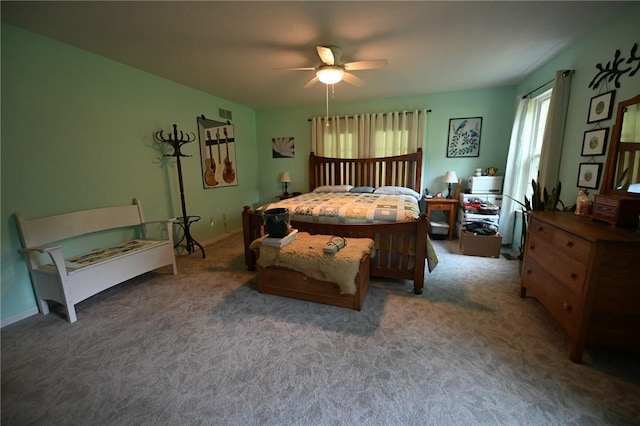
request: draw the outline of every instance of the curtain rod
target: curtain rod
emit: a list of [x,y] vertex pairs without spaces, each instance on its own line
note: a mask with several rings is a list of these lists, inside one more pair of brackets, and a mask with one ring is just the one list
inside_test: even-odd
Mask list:
[[[522,99],[524,99],[533,93],[553,82],[554,82],[555,79],[551,79],[551,80],[545,83],[534,89],[522,96]],[[567,70],[563,71],[562,76],[565,77],[570,74],[573,74],[574,70]]]
[[[353,118],[353,115],[349,116],[339,116],[339,118]],[[426,112],[429,113],[433,111],[431,109],[427,109]],[[413,111],[403,111],[401,112],[413,113]],[[381,114],[379,113],[362,113],[365,114]],[[308,119],[309,122],[312,121],[312,117]],[[389,112],[385,112],[387,113],[381,113],[384,114],[389,114]],[[361,113],[360,115],[362,115]]]

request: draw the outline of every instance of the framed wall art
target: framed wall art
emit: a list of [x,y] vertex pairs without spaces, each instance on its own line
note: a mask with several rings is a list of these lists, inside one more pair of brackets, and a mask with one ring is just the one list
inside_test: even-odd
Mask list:
[[587,123],[593,123],[609,119],[612,113],[615,90],[614,90],[596,96],[591,98],[589,110]]
[[272,139],[272,158],[295,158],[295,137],[277,137]]
[[602,128],[583,132],[584,134],[581,156],[596,156],[605,154],[606,145],[608,136],[609,128]]
[[578,187],[581,188],[598,189],[603,163],[580,163],[577,184]]
[[224,123],[207,119],[203,116],[197,118],[202,169],[203,185],[204,189],[232,186],[238,186],[237,174],[236,151],[236,141],[234,135],[234,126],[229,123]]
[[480,142],[482,125],[482,117],[471,117],[469,118],[454,118],[449,120],[448,138],[447,145],[447,157],[479,157]]

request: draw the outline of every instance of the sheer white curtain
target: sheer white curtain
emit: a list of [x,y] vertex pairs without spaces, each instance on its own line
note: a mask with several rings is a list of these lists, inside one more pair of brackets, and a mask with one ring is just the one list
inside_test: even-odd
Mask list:
[[346,117],[335,116],[327,118],[323,117],[313,117],[312,122],[312,151],[319,156],[345,158],[365,158],[382,157],[416,152],[418,147],[422,147],[426,137],[426,109],[419,110],[370,114],[358,114]]
[[503,244],[511,244],[513,239],[513,231],[515,220],[515,213],[519,205],[512,199],[522,201],[526,190],[529,171],[528,155],[531,149],[532,137],[531,139],[533,120],[531,114],[528,115],[530,100],[527,96],[518,100],[512,132],[503,185],[503,193],[508,196],[503,197],[500,216],[499,229]]
[[531,176],[537,176],[537,180],[541,185],[545,185],[550,189],[557,186],[561,154],[564,138],[564,131],[570,91],[572,71],[564,70],[555,73],[554,83],[545,122],[537,174],[535,169],[536,165],[531,160],[531,155],[535,142],[536,124],[539,114],[534,101],[527,96],[519,99],[513,127],[505,174],[503,192],[506,196],[502,202],[499,230],[503,237],[503,244],[511,244],[513,239],[513,231],[516,213],[521,208],[513,199],[523,202],[525,195],[530,187]]
[[538,181],[542,188],[546,187],[550,190],[557,186],[561,161],[561,156],[564,140],[565,125],[571,88],[572,72],[564,70],[555,72],[553,91],[550,102],[544,133],[540,162],[539,176]]

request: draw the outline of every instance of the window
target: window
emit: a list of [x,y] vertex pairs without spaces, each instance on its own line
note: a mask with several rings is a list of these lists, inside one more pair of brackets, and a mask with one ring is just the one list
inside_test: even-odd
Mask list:
[[368,158],[392,156],[416,152],[418,147],[424,146],[426,131],[426,110],[417,110],[409,112],[396,112],[372,114],[362,114],[349,117],[317,117],[312,119],[312,150],[319,156],[342,158]]
[[524,182],[526,186],[521,189],[523,195],[527,196],[531,200],[533,190],[530,183],[533,179],[538,180],[538,175],[540,164],[540,158],[542,149],[543,139],[551,97],[552,89],[549,90],[532,99],[527,112],[528,120],[530,120],[530,131],[524,134],[529,140],[523,142],[529,146],[528,154],[524,158],[524,171],[527,178]]

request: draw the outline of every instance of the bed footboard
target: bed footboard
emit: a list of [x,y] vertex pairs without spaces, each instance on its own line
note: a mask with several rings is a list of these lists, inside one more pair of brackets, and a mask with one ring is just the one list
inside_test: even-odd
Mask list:
[[[372,276],[412,280],[414,284],[414,293],[421,294],[423,290],[427,240],[428,236],[428,222],[425,214],[421,214],[418,221],[414,222],[374,224],[351,224],[319,223],[301,222],[292,220],[291,224],[293,228],[313,234],[336,235],[355,238],[370,238],[376,241],[376,248],[377,252],[370,264],[370,272]],[[245,206],[242,213],[243,234],[245,261],[249,270],[256,270],[256,254],[249,247],[252,241],[263,235],[263,220],[261,215],[253,211],[250,206]]]

